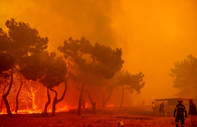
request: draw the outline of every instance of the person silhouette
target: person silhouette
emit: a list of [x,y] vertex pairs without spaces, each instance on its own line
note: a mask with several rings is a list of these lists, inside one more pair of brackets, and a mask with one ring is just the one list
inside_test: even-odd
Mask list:
[[181,103],[184,101],[180,98],[179,100],[178,98],[178,105],[177,103],[176,107],[174,111],[174,115],[175,119],[176,127],[179,127],[179,121],[181,121],[181,127],[184,127],[184,121],[187,116],[187,112],[185,106]]
[[160,117],[162,113],[163,116],[165,116],[164,109],[164,102],[162,102],[159,107],[159,113]]
[[192,99],[190,99],[189,102],[189,113],[187,114],[191,115],[191,121],[192,127],[196,127],[196,117],[197,113],[196,109],[196,105],[194,104]]

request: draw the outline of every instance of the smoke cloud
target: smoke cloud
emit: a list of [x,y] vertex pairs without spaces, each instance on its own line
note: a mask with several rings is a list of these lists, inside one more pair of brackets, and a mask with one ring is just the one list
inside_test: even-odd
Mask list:
[[182,1],[178,0],[168,1],[164,0],[156,1],[155,0],[151,1],[144,0],[140,1],[132,0],[55,0],[49,0],[45,1],[41,0],[0,0],[0,26],[5,28],[4,24],[7,19],[14,18],[18,21],[22,21],[30,23],[31,26],[36,28],[40,32],[42,36],[48,36],[50,41],[49,44],[49,49],[55,51],[56,47],[62,44],[64,40],[69,37],[78,38],[84,36],[92,42],[97,42],[114,47],[121,47],[123,50],[123,55],[125,62],[124,69],[134,73],[141,71],[145,74],[146,86],[142,89],[142,93],[138,98],[150,100],[154,98],[175,97],[177,90],[172,87],[173,79],[169,76],[170,68],[173,68],[174,62],[183,59],[189,54],[197,56],[197,42],[197,18],[196,14],[197,10],[196,5],[197,4],[195,0]]

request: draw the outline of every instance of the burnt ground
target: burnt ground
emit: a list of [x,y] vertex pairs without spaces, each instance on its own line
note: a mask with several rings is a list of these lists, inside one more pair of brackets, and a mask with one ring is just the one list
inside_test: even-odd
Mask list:
[[[82,115],[80,116],[77,115],[76,110],[73,110],[73,111],[57,113],[56,116],[52,117],[51,116],[45,117],[41,115],[43,114],[14,114],[12,118],[10,118],[6,115],[0,115],[0,127],[118,127],[118,122],[121,121],[124,123],[124,127],[173,127],[175,126],[174,117],[167,116],[165,117],[155,116],[150,112],[133,110],[132,112],[128,110],[100,110],[95,114],[90,113],[92,112],[86,111],[82,112]],[[185,127],[191,127],[190,122],[190,118],[187,118],[185,122]]]

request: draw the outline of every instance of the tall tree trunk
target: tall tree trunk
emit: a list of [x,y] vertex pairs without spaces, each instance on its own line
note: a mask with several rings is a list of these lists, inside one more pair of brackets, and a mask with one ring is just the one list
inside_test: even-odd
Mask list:
[[18,109],[18,99],[20,92],[22,88],[23,82],[22,75],[20,73],[20,87],[17,93],[16,100],[16,101],[15,113],[17,113]]
[[45,105],[44,110],[44,115],[47,116],[48,115],[47,110],[49,103],[50,105],[51,100],[50,93],[49,94],[49,89],[47,87],[47,94],[48,100]]
[[1,103],[0,108],[0,114],[2,112],[3,106],[3,98],[1,98],[1,102],[0,103]]
[[12,66],[11,73],[11,77],[9,86],[7,92],[3,95],[3,99],[6,106],[8,116],[11,117],[12,117],[12,113],[10,109],[9,103],[8,102],[7,97],[9,94],[13,84],[13,68]]
[[57,91],[56,91],[52,89],[51,89],[55,94],[55,96],[53,100],[52,107],[52,116],[56,115],[55,114],[55,111],[56,107],[55,106],[57,102]]
[[65,84],[64,92],[63,93],[60,99],[57,98],[57,91],[54,90],[55,94],[55,95],[52,106],[52,116],[55,116],[56,104],[63,100],[67,91],[67,86],[68,88],[67,83],[67,79],[64,84]]
[[92,106],[92,109],[93,113],[96,113],[96,103],[97,102],[93,101],[92,97],[91,97],[89,92],[87,91],[83,91],[87,93],[89,99]]
[[3,90],[3,91],[2,95],[1,100],[0,113],[2,112],[3,106],[3,96],[5,92],[6,86],[7,85],[4,85]]
[[77,114],[80,115],[81,115],[81,110],[82,100],[84,88],[85,84],[82,84],[80,92],[79,101],[78,106],[78,110]]
[[104,97],[103,105],[101,106],[105,107],[111,96],[113,92],[113,88],[111,89],[110,90],[108,94],[106,100]]
[[124,85],[122,83],[122,91],[121,102],[120,107],[122,108],[124,97]]

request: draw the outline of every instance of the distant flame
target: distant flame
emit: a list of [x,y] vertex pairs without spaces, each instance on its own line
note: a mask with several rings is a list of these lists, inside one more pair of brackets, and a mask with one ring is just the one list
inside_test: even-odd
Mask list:
[[110,108],[115,107],[116,107],[116,106],[112,104],[108,104],[106,107]]
[[[42,113],[42,111],[36,110],[38,111],[30,110],[18,110],[18,113],[16,114],[29,114],[38,113]],[[15,114],[15,113],[14,112],[14,114]]]
[[56,112],[60,112],[69,111],[69,107],[65,105],[64,107],[60,108],[57,109]]
[[89,105],[89,103],[85,103],[85,108],[91,107]]

